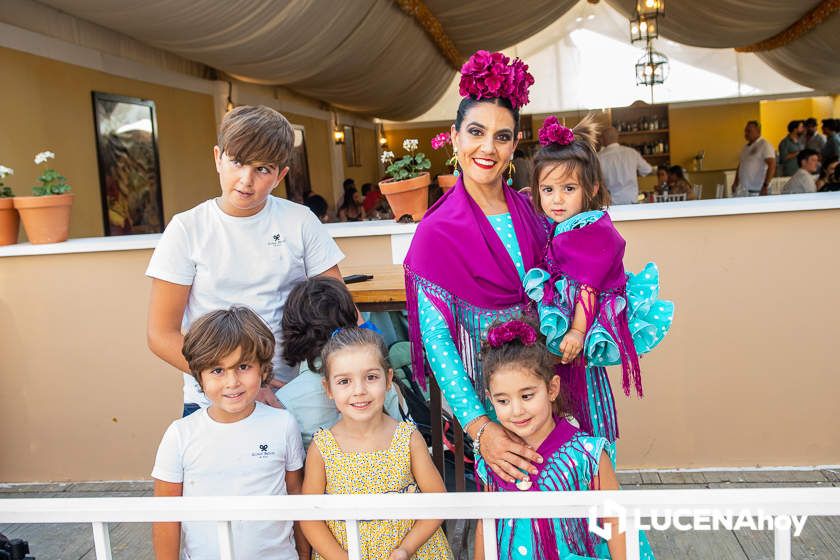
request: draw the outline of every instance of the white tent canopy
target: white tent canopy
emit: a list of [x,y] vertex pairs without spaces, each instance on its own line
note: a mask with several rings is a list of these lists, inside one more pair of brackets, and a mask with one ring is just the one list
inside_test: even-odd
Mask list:
[[[636,85],[634,64],[643,55],[641,47],[630,44],[628,19],[607,4],[580,2],[557,21],[542,31],[504,52],[524,59],[537,81],[531,91],[531,102],[524,111],[528,113],[551,113],[575,110],[625,106],[639,99],[651,102],[651,88]],[[654,48],[669,58],[670,74],[665,83],[653,89],[653,101],[657,103],[795,93],[808,93],[814,91],[788,79],[775,71],[754,54],[736,52],[732,48],[717,49],[688,46],[660,38],[654,42]],[[452,120],[460,100],[457,75],[443,97],[428,111],[413,122]],[[667,10],[676,2],[668,2]]]

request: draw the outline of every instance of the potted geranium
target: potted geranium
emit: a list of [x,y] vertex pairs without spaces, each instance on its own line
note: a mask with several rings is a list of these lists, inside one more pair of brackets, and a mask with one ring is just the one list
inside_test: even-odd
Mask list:
[[382,155],[382,162],[387,165],[385,172],[389,178],[379,183],[380,190],[386,197],[397,220],[406,215],[410,215],[414,221],[419,221],[428,207],[428,187],[430,183],[430,175],[427,170],[431,168],[431,163],[425,154],[417,151],[419,144],[418,139],[406,139],[403,143],[403,149],[408,153],[397,160],[393,152],[385,151]]
[[65,183],[66,179],[58,172],[48,166],[47,162],[56,156],[51,150],[37,153],[33,161],[38,165],[44,165],[44,171],[38,179],[40,183],[32,188],[33,196],[17,197],[13,198],[15,207],[19,212],[24,229],[30,242],[34,244],[53,243],[65,241],[69,234],[70,213],[74,195],[70,191],[71,187]]
[[5,178],[14,173],[13,169],[0,165],[0,245],[8,245],[17,243],[19,227],[19,216],[14,207],[13,199],[14,195],[10,187],[5,184]]
[[[457,157],[448,149],[452,144],[451,136],[449,132],[441,132],[431,139],[431,145],[434,150],[444,149],[448,157],[446,164],[451,167],[455,168],[457,161]],[[457,182],[458,174],[443,174],[438,176],[437,180],[440,187],[445,192]]]

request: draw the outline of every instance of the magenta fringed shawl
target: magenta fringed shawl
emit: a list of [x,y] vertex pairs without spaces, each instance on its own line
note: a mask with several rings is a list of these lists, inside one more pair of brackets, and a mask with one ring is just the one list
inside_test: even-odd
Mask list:
[[[412,346],[412,367],[416,379],[425,386],[424,355],[418,317],[417,288],[423,285],[431,301],[444,317],[468,372],[472,373],[480,334],[480,315],[485,311],[504,310],[527,305],[528,301],[515,265],[498,235],[480,208],[465,189],[460,177],[458,182],[427,212],[417,229],[405,260],[406,292],[410,339]],[[548,229],[544,219],[538,217],[528,198],[506,186],[502,187],[526,270],[540,265],[548,238]],[[461,329],[469,335],[468,341],[458,334]]]
[[[572,441],[578,430],[567,419],[554,416],[556,427],[536,450],[546,461],[536,466],[538,473],[530,476],[532,484],[528,491],[556,490],[571,491],[581,491],[590,490],[589,486],[583,487],[583,481],[578,475],[578,465],[572,458],[561,454],[554,456],[565,444],[573,445]],[[578,555],[594,557],[597,540],[593,534],[589,532],[586,520],[574,518],[558,519],[563,534],[561,536],[571,551]],[[560,560],[557,544],[557,537],[552,519],[531,519],[531,525],[534,542],[534,560]],[[595,457],[578,443],[574,449],[587,458],[587,464],[582,466],[586,474],[586,479],[590,484],[597,473],[600,457]],[[501,489],[513,492],[519,491],[515,485],[500,478],[495,472],[488,468],[490,476],[488,483],[491,490]],[[559,488],[541,487],[539,482],[547,473],[551,486],[558,484]],[[560,469],[557,463],[561,463],[564,467]]]

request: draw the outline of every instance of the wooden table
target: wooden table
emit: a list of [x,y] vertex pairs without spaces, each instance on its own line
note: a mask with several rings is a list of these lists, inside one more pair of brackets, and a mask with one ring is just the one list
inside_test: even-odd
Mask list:
[[405,308],[406,299],[403,266],[395,263],[390,265],[352,266],[340,266],[342,276],[348,276],[354,274],[364,274],[373,275],[374,279],[361,282],[348,284],[348,288],[352,295],[354,300],[361,311],[384,311],[401,310]]

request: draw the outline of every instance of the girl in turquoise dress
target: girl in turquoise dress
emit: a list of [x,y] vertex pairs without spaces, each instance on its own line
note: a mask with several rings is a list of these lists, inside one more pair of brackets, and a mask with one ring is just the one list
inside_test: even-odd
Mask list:
[[531,193],[534,206],[547,217],[553,229],[542,264],[529,270],[523,278],[524,290],[538,307],[541,333],[545,335],[547,347],[560,363],[558,372],[570,392],[573,411],[585,432],[608,439],[611,449],[619,434],[612,393],[604,366],[621,364],[624,393],[630,395],[631,384],[642,395],[639,356],[653,349],[669,330],[673,317],[673,302],[658,300],[658,271],[652,262],[639,274],[625,274],[623,264],[625,242],[603,210],[609,202],[609,192],[603,188],[600,167],[595,150],[596,126],[592,117],[588,116],[572,130],[562,125],[552,115],[538,133],[542,147],[535,156]]
[[[501,424],[545,457],[537,472],[526,480],[511,484],[488,469],[479,449],[476,459],[477,472],[490,490],[498,492],[615,490],[619,488],[611,460],[608,442],[602,437],[594,437],[579,430],[575,422],[569,418],[560,378],[555,374],[554,361],[533,325],[520,319],[490,327],[482,352],[483,372],[494,409]],[[562,519],[497,519],[496,530],[499,558],[503,560],[526,559],[546,560],[625,559],[626,555],[625,535],[614,530],[609,540],[602,539],[588,530],[586,519],[566,518]],[[640,535],[640,557],[644,560],[653,560],[653,554],[645,535]],[[484,559],[482,529],[480,525],[476,532],[475,560]],[[618,527],[618,519],[608,518],[600,521]]]

